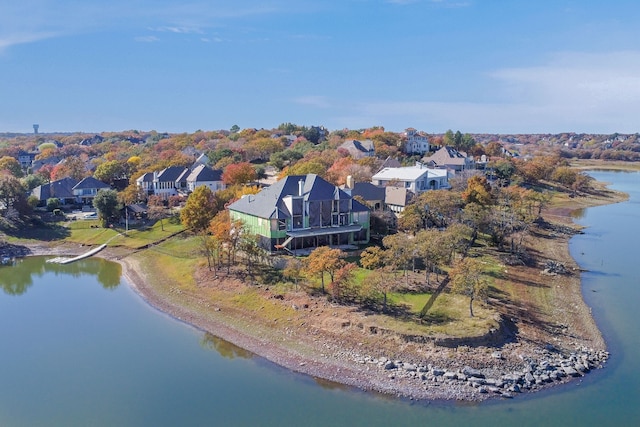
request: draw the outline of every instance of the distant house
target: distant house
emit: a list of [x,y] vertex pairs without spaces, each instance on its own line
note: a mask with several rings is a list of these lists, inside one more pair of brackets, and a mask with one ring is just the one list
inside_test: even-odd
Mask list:
[[353,182],[347,177],[347,185],[342,189],[353,197],[360,197],[372,211],[380,211],[384,209],[385,197],[385,187],[380,187],[368,182]]
[[76,200],[83,204],[92,204],[94,198],[100,189],[108,189],[112,188],[109,185],[102,182],[93,177],[86,177],[79,182],[72,188],[73,194],[76,198]]
[[386,208],[396,213],[400,213],[404,211],[405,207],[408,205],[415,195],[413,192],[404,187],[390,186],[384,187],[385,193],[385,198],[384,202]]
[[379,168],[378,171],[379,171],[385,168],[397,168],[402,166],[400,162],[400,161],[395,158],[387,157]]
[[32,170],[32,172],[36,172],[40,170],[43,166],[49,165],[53,166],[61,162],[62,158],[61,158],[57,156],[51,156],[44,159],[42,159],[34,160],[31,166]]
[[406,128],[404,135],[406,137],[406,141],[404,147],[405,153],[410,154],[419,154],[423,155],[429,152],[430,148],[429,143],[427,136],[413,128]]
[[23,150],[21,150],[18,154],[17,159],[23,169],[26,169],[32,166],[32,164],[35,158],[38,154],[38,152],[36,151],[27,152]]
[[356,159],[360,159],[366,157],[372,157],[375,155],[375,151],[373,141],[369,140],[360,141],[358,140],[347,140],[337,147],[338,150],[346,150],[350,154],[352,158]]
[[415,193],[431,190],[449,188],[448,177],[448,171],[440,169],[430,169],[418,162],[417,166],[394,168],[386,168],[375,174],[372,178],[372,184],[379,186],[389,186],[387,185],[401,186]]
[[469,157],[464,152],[460,152],[453,147],[443,146],[432,155],[424,158],[423,161],[427,166],[435,168],[444,168],[456,171],[461,171],[471,169],[474,167],[474,162],[473,158]]
[[164,199],[181,194],[185,195],[199,186],[204,185],[208,186],[213,192],[225,188],[221,177],[222,171],[213,169],[206,165],[196,162],[192,169],[176,166],[170,167],[158,172],[146,173],[136,179],[136,185],[140,188],[145,191],[147,195],[158,195]]
[[199,186],[206,186],[214,192],[226,188],[222,180],[222,175],[223,171],[218,169],[215,170],[205,165],[200,164],[196,166],[186,178],[187,187],[187,191],[192,192]]
[[147,205],[143,204],[130,204],[123,207],[120,211],[121,218],[120,222],[124,224],[128,224],[130,225],[137,224],[147,219],[148,211]]
[[210,163],[209,159],[207,155],[203,153],[198,156],[193,164],[190,169],[192,170],[199,165],[207,165],[207,167]]
[[90,138],[85,138],[80,141],[79,145],[84,146],[89,146],[101,143],[105,140],[104,139],[101,135],[96,134]]
[[137,186],[143,189],[149,195],[157,195],[165,199],[179,194],[179,192],[187,192],[187,177],[191,172],[187,167],[173,166],[164,169],[159,172],[147,173],[139,177],[136,181]]
[[62,205],[77,203],[77,199],[73,192],[73,187],[79,182],[73,178],[67,177],[62,179],[38,186],[32,190],[31,195],[37,198],[39,206],[45,206],[48,199],[55,198],[59,200]]
[[229,206],[231,220],[241,220],[249,229],[251,233],[260,236],[262,246],[269,251],[284,250],[294,252],[298,249],[307,249],[325,245],[350,245],[365,244],[369,242],[370,210],[344,191],[314,174],[288,176],[254,195],[247,195]]

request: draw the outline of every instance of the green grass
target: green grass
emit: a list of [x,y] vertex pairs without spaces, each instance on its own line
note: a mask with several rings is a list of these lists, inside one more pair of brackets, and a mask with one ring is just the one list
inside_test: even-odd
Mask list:
[[419,313],[431,296],[431,293],[389,293],[388,298],[389,304],[406,306],[410,313],[417,315]]
[[103,244],[108,242],[109,246],[122,246],[134,249],[143,247],[147,245],[169,237],[183,230],[183,226],[165,220],[162,227],[160,222],[156,222],[153,226],[139,229],[131,229],[127,231],[121,227],[107,228],[100,228],[99,221],[87,220],[70,222],[67,227],[70,231],[70,236],[66,238],[66,241],[90,245],[96,245]]

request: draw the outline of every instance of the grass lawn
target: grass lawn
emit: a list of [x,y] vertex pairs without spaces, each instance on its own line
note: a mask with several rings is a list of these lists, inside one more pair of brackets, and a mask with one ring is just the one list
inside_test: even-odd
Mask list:
[[101,228],[97,220],[85,220],[67,223],[70,231],[70,236],[66,238],[67,241],[89,245],[96,245],[108,243],[109,246],[122,246],[134,249],[140,248],[152,243],[160,241],[177,233],[183,231],[183,226],[178,223],[172,223],[165,220],[161,226],[160,222],[156,222],[153,226],[141,229],[131,229],[127,231],[121,227],[107,228]]

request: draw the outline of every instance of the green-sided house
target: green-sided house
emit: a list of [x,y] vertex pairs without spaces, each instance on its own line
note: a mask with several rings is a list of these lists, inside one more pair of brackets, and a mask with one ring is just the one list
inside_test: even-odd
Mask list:
[[255,195],[245,196],[229,206],[230,218],[234,220],[241,220],[248,228],[250,232],[260,236],[262,246],[272,252],[284,249],[291,252],[296,250],[327,245],[334,246],[359,245],[368,243],[370,230],[370,212],[368,208],[334,185],[313,174],[286,177]]

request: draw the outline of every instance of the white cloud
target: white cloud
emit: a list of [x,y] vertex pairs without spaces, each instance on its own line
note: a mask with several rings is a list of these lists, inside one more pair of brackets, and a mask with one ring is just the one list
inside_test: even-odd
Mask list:
[[135,2],[128,0],[112,0],[107,3],[95,0],[73,1],[31,0],[27,2],[9,1],[0,2],[0,51],[20,44],[31,43],[49,38],[71,35],[110,28],[120,31],[125,28],[135,28],[141,25],[160,31],[178,34],[204,34],[206,29],[231,19],[277,13],[283,7],[276,3],[268,4],[263,1],[245,2],[240,7],[236,2],[225,1],[213,3],[199,0],[161,5],[154,1],[146,0]]
[[296,104],[308,106],[325,109],[332,107],[332,105],[328,98],[324,96],[302,96],[304,97],[299,97],[293,100]]
[[158,37],[154,36],[140,36],[133,39],[138,42],[151,43],[160,41],[160,39]]
[[51,31],[49,32],[42,31],[44,32],[32,32],[18,33],[4,34],[0,35],[0,52],[6,49],[16,45],[31,43],[55,37],[59,35],[59,33]]
[[[509,133],[552,133],[568,131],[602,133],[634,133],[639,131],[640,103],[640,52],[617,52],[601,54],[566,53],[557,55],[547,63],[538,66],[500,69],[490,74],[496,84],[491,88],[495,94],[494,99],[452,102],[435,102],[427,99],[423,101],[381,100],[348,104],[335,102],[342,110],[341,118],[335,118],[339,125],[358,127],[383,124],[390,129],[400,130],[408,126],[418,127],[428,131],[439,132],[449,129],[459,129],[466,132]],[[344,119],[351,121],[350,126]]]

